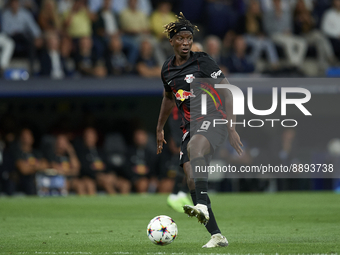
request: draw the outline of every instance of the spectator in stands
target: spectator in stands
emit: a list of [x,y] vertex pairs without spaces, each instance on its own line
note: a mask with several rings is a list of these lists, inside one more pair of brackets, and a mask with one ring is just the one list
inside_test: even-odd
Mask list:
[[137,6],[138,2],[138,0],[129,0],[129,4],[127,8],[120,13],[120,22],[123,33],[130,36],[136,40],[139,35],[144,34],[148,34],[150,31],[150,26],[148,18],[146,14],[139,10]]
[[109,54],[107,54],[106,61],[108,72],[109,74],[118,75],[124,74],[130,72],[132,68],[126,56],[123,51],[123,47],[121,39],[121,38],[118,34],[111,37],[109,48]]
[[102,8],[97,12],[96,20],[93,24],[93,36],[94,50],[97,58],[101,58],[104,57],[105,51],[109,44],[110,38],[115,35],[118,35],[119,31],[117,20],[117,18],[111,9],[111,4],[112,0],[104,0]]
[[164,28],[161,24],[167,24],[171,22],[176,20],[175,13],[171,12],[172,6],[171,2],[164,0],[166,1],[161,1],[157,4],[157,8],[152,14],[150,18],[150,21],[151,29],[153,33],[156,37],[160,46],[167,57],[171,56],[173,53],[173,49],[169,43],[168,40],[167,36],[164,32],[163,34]]
[[[113,0],[115,1],[111,1],[110,7],[112,11],[118,14],[122,13],[121,12],[127,8],[128,4],[128,0]],[[150,0],[139,0],[138,3],[138,9],[140,10],[148,16],[151,14],[152,10],[152,6],[150,2]],[[97,12],[103,5],[103,1],[105,0],[93,0],[89,1],[89,7],[92,12]]]
[[224,36],[227,31],[236,29],[238,19],[244,12],[245,8],[245,4],[243,0],[226,0],[222,1],[218,0],[208,0],[206,9],[207,15],[207,29],[208,33],[218,36],[221,38]]
[[[261,6],[263,11],[266,12],[270,10],[272,11],[275,10],[273,0],[259,0],[261,4]],[[280,5],[283,10],[286,10],[294,8],[295,4],[295,0],[284,0],[286,1],[281,1]],[[308,0],[306,1],[311,1],[309,0]]]
[[237,36],[234,41],[233,48],[233,50],[229,57],[225,60],[225,65],[227,69],[227,72],[234,73],[250,73],[254,72],[255,68],[252,62],[250,61],[249,60],[249,56],[246,55],[246,44],[245,39],[241,36]]
[[264,29],[274,42],[275,43],[283,47],[287,58],[290,64],[298,67],[304,61],[307,49],[307,45],[306,41],[302,38],[298,36],[292,34],[293,30],[293,25],[291,9],[289,8],[282,8],[281,0],[273,0],[274,8],[268,10],[264,12],[264,17],[263,21],[264,25]]
[[298,0],[294,12],[294,21],[295,33],[302,37],[306,40],[308,44],[314,46],[317,51],[318,62],[320,70],[323,72],[328,68],[331,63],[335,63],[334,51],[331,44],[327,38],[315,27],[316,23],[310,12],[307,8],[303,0]]
[[25,128],[21,130],[20,135],[19,142],[18,146],[14,150],[14,155],[15,165],[19,175],[20,185],[24,193],[28,195],[35,195],[36,193],[35,178],[35,174],[39,171],[45,170],[48,166],[47,160],[43,158],[41,152],[37,150],[33,149],[34,139],[31,129]]
[[60,52],[60,39],[56,31],[50,31],[45,33],[46,49],[41,53],[40,62],[40,75],[52,77],[50,78],[55,79],[61,79],[67,76],[70,76],[71,74],[66,65],[65,59],[63,57]]
[[59,0],[57,2],[57,6],[58,12],[60,15],[64,15],[63,14],[71,9],[74,3],[74,0]]
[[55,31],[59,33],[61,32],[61,22],[60,17],[57,11],[56,6],[55,0],[44,0],[42,4],[38,18],[38,22],[40,26],[43,31]]
[[[84,37],[91,38],[92,34],[92,23],[95,19],[95,15],[90,12],[86,4],[85,0],[75,0],[71,9],[70,9],[63,14],[63,27],[66,35],[63,39],[62,44],[70,50],[73,48],[77,48],[80,39]],[[69,56],[71,52],[66,53],[66,49],[62,52],[68,56]],[[72,47],[69,45],[73,45]]]
[[221,49],[222,58],[224,59],[228,58],[231,54],[233,50],[233,44],[237,35],[234,30],[229,30],[224,36],[222,42],[222,51]]
[[106,164],[104,161],[105,156],[103,155],[101,151],[97,149],[96,145],[98,139],[96,130],[92,128],[85,128],[83,135],[83,142],[81,148],[79,148],[77,152],[79,160],[81,165],[80,172],[80,177],[78,181],[77,190],[78,195],[95,195],[97,191],[96,184],[97,182],[101,182],[102,186],[104,186],[106,191],[110,194],[114,194],[115,192],[114,186],[116,182],[115,176],[107,174]]
[[77,55],[76,62],[77,69],[80,73],[81,74],[85,76],[104,77],[106,76],[107,72],[106,68],[102,62],[95,59],[92,53],[92,39],[89,37],[82,37],[79,42],[79,54]]
[[18,0],[10,0],[9,4],[9,8],[5,9],[5,10],[2,16],[2,26],[3,32],[10,36],[14,40],[15,44],[15,53],[20,53],[28,56],[30,65],[30,73],[33,73],[33,68],[34,62],[36,55],[36,48],[40,48],[43,42],[41,38],[41,31],[30,12],[23,8],[21,8]]
[[155,171],[155,157],[153,152],[147,147],[148,139],[148,135],[146,131],[142,129],[137,129],[134,133],[133,138],[134,144],[130,147],[128,155],[129,165],[128,171],[132,177],[132,182],[136,192],[140,193],[144,193],[148,191],[149,184],[150,178],[154,175]]
[[167,37],[165,33],[163,33],[164,29],[164,27],[160,24],[167,24],[171,22],[176,20],[176,18],[175,14],[171,11],[172,7],[171,3],[168,1],[160,1],[157,5],[157,9],[153,12],[150,18],[150,23],[153,34],[157,37],[159,41],[165,40],[168,42]]
[[273,156],[273,160],[278,160],[281,164],[286,165],[287,165],[293,162],[292,161],[296,160],[295,158],[298,151],[297,149],[296,142],[296,130],[292,128],[287,128],[289,129],[284,129],[281,136],[281,140],[279,139],[277,140],[281,141],[277,144],[272,144],[275,146],[274,147],[272,151],[276,154],[274,155]]
[[40,5],[39,7],[40,3],[40,2],[36,0],[19,0],[21,5],[22,6],[33,14],[36,19],[37,16],[39,11]]
[[222,61],[221,46],[221,40],[216,36],[208,36],[205,41],[204,46],[205,52],[211,56],[216,62],[222,71],[222,72],[226,73],[226,67],[222,64],[223,60]]
[[313,15],[316,20],[317,24],[316,25],[317,28],[321,28],[321,24],[322,18],[324,15],[325,11],[326,11],[330,8],[331,8],[333,0],[325,0],[321,1],[313,1],[314,3],[313,10],[309,10],[312,11]]
[[[250,152],[251,148],[249,147],[248,142],[243,139],[242,140],[243,148],[243,152],[241,156],[236,153],[232,146],[228,143],[227,142],[223,144],[218,152],[220,160],[221,159],[232,166],[236,166],[237,170],[238,169],[242,166],[249,166],[253,164],[254,164],[254,160]],[[250,191],[254,192],[255,191],[262,191],[260,183],[260,181],[252,176],[254,178],[250,178],[251,175],[246,174],[246,175],[241,177],[248,177],[246,178],[240,178],[239,181],[239,190],[248,192]]]
[[[120,23],[121,29],[123,33],[122,37],[123,43],[129,45],[134,49],[139,49],[139,40],[141,35],[150,33],[150,26],[148,18],[144,13],[139,10],[137,6],[139,0],[129,0],[128,8],[127,8],[120,13]],[[138,57],[138,51],[133,50],[133,55],[129,54],[129,60],[132,65],[135,65],[136,61]]]
[[[137,3],[137,9],[147,16],[149,16],[152,12],[152,5],[150,1],[151,0],[138,0]],[[113,3],[113,8],[115,12],[120,14],[123,11],[127,8],[129,4],[129,0],[115,0]]]
[[264,51],[273,69],[277,69],[279,64],[278,56],[277,51],[273,43],[265,34],[263,27],[263,23],[261,9],[258,0],[250,0],[248,7],[247,13],[238,20],[237,34],[243,34],[247,44],[251,47],[250,61],[256,64],[260,57],[262,52]]
[[68,192],[72,189],[77,190],[79,185],[79,180],[76,178],[79,174],[80,167],[80,163],[73,146],[69,141],[66,135],[62,134],[58,134],[56,138],[55,144],[53,149],[48,156],[48,160],[51,168],[53,169],[60,175],[67,177],[66,188]]
[[[285,128],[279,137],[275,137],[272,142],[270,146],[270,152],[271,154],[269,158],[272,165],[279,165],[288,166],[293,163],[297,164],[301,163],[298,157],[299,147],[297,141],[297,134],[296,129],[292,128]],[[299,186],[302,187],[299,183],[301,179],[278,179],[278,190],[284,190],[295,189]]]
[[192,45],[191,51],[196,52],[203,52],[203,48],[202,44],[198,42],[194,42]]
[[161,68],[158,64],[154,55],[154,50],[152,45],[149,39],[147,38],[143,38],[145,39],[141,42],[140,49],[140,55],[137,61],[136,69],[137,69],[138,74],[144,77],[152,78],[153,77],[159,77],[161,72]]
[[340,0],[333,0],[333,7],[327,11],[325,13],[323,17],[322,22],[321,28],[323,32],[330,40],[333,46],[334,51],[339,60],[340,58]]
[[1,32],[1,24],[0,25],[0,52],[1,50],[0,59],[0,79],[2,75],[4,70],[8,67],[9,64],[13,54],[15,45],[14,41],[4,33]]
[[84,194],[93,195],[96,193],[96,185],[102,187],[109,194],[115,194],[117,190],[123,193],[129,193],[131,186],[129,181],[125,179],[117,179],[116,175],[108,169],[108,165],[105,161],[106,157],[101,149],[97,147],[98,137],[97,131],[93,128],[89,127],[84,130],[83,137],[83,144],[82,148],[78,151],[78,155],[81,163],[80,178],[78,189],[78,194],[86,195]]

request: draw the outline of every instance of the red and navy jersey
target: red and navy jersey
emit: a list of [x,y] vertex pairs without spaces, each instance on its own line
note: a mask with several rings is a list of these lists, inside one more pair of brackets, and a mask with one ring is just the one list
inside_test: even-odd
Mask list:
[[[221,99],[217,92],[214,88],[214,84],[219,84],[225,77],[215,61],[207,54],[203,52],[190,52],[190,57],[184,65],[176,66],[174,65],[175,55],[166,60],[162,68],[161,76],[164,86],[166,92],[172,92],[174,96],[177,106],[183,118],[182,128],[187,129],[186,126],[191,122],[199,122],[208,116],[213,116],[220,119],[222,118],[226,118],[226,114],[223,108]],[[201,115],[201,94],[207,94],[207,115]]]

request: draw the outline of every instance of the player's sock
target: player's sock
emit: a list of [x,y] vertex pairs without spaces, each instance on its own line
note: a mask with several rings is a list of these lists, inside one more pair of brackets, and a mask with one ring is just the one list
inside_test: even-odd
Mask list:
[[207,198],[208,206],[207,204],[209,215],[209,220],[207,224],[205,226],[209,233],[212,235],[219,233],[221,233],[221,232],[217,224],[216,220],[214,216],[214,214],[211,208],[211,204],[209,196],[207,196]]
[[[195,183],[196,196],[197,200],[197,204],[200,204],[207,205],[207,201],[208,183],[208,172],[199,172],[199,177],[194,179]],[[191,160],[190,161],[191,166],[193,171],[195,171],[196,167],[199,167],[199,169],[206,169],[207,164],[205,158],[203,157],[198,157]]]
[[196,206],[197,202],[196,195],[196,190],[191,190],[190,193],[194,206]]
[[195,179],[195,187],[196,192],[197,204],[200,204],[207,205],[207,197],[208,185],[208,181],[206,180],[199,179]]

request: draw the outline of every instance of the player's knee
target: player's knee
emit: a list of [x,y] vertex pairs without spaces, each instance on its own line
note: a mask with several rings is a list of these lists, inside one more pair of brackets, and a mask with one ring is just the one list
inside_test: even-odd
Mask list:
[[204,150],[203,148],[199,146],[194,146],[191,142],[191,145],[189,142],[187,149],[189,158],[191,159],[199,157],[204,157],[205,153],[204,154]]
[[190,159],[201,157],[203,157],[210,152],[210,144],[208,140],[203,136],[197,136],[195,135],[189,142],[187,146],[188,155]]

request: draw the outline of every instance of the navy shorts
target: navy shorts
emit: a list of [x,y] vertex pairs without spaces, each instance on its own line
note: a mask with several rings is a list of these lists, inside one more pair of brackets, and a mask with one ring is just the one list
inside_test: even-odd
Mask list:
[[188,153],[187,150],[187,146],[190,140],[194,135],[198,134],[202,135],[206,137],[210,144],[210,153],[205,156],[208,165],[209,165],[214,152],[217,148],[224,144],[228,136],[227,125],[225,124],[217,124],[214,128],[213,122],[213,118],[207,118],[197,123],[196,122],[194,126],[188,127],[187,132],[183,135],[182,139],[180,157],[180,166],[189,161]]

